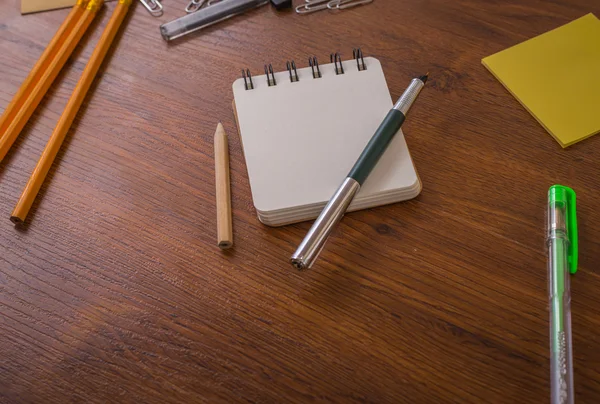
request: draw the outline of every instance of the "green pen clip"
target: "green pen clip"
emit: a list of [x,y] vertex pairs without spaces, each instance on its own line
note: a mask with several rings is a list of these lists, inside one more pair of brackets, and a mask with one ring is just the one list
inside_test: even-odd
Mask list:
[[578,262],[578,233],[576,207],[576,194],[574,190],[568,187],[560,185],[553,185],[549,191],[549,203],[558,206],[563,205],[565,208],[565,217],[567,236],[569,240],[569,244],[567,256],[569,267],[570,274],[575,274],[577,272]]

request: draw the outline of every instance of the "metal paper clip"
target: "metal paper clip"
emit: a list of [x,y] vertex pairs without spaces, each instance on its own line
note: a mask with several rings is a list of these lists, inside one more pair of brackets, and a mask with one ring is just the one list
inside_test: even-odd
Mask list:
[[163,7],[159,0],[140,0],[140,1],[144,6],[154,17],[158,17],[162,16],[163,12]]
[[185,11],[188,13],[193,13],[199,10],[205,6],[208,7],[221,1],[223,0],[191,0],[187,7],[186,6]]
[[371,3],[374,1],[372,0],[332,0],[327,4],[327,8],[332,10],[335,9],[341,10],[350,8]]
[[302,4],[296,7],[296,13],[301,14],[307,14],[327,9],[334,10],[342,10],[362,5],[368,4],[373,2],[375,0],[305,0],[305,4]]
[[186,12],[188,13],[192,13],[199,10],[199,9],[203,7],[204,3],[208,0],[191,0],[190,2],[185,9]]
[[324,10],[328,8],[328,3],[332,0],[306,0],[305,4],[302,4],[296,7],[296,13],[301,14],[308,14],[319,11]]

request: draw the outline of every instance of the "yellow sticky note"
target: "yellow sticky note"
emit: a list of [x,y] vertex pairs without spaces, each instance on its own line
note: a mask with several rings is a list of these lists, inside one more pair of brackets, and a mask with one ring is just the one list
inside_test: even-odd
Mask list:
[[482,63],[564,148],[600,132],[600,20],[591,13],[570,23],[505,50],[483,59]]
[[[21,0],[21,13],[24,14],[57,9],[62,8],[71,7],[76,4],[77,0]],[[110,1],[112,0],[105,0]]]
[[55,9],[59,8],[63,8],[73,6],[76,2],[76,0],[21,0],[21,13],[23,14],[35,12]]

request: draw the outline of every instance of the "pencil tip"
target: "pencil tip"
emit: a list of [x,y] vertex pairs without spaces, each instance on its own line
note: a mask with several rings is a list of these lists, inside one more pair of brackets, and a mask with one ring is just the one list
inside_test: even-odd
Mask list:
[[429,74],[429,72],[426,73],[426,74],[419,77],[420,80],[425,84],[427,82]]
[[224,127],[220,121],[217,125],[216,131],[215,132],[215,136],[219,136],[226,133]]

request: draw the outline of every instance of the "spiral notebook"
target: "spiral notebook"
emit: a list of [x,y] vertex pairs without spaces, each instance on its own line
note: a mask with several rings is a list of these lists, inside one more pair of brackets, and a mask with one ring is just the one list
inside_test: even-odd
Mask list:
[[[393,105],[380,61],[372,57],[362,58],[358,56],[356,60],[342,61],[319,66],[315,57],[310,59],[311,67],[297,69],[293,62],[287,64],[288,70],[273,73],[273,67],[265,68],[266,75],[252,77],[249,71],[233,83],[234,109],[248,172],[253,201],[259,220],[268,226],[279,226],[316,218],[349,172],[364,148]],[[421,192],[421,185],[403,134],[400,130],[350,206],[349,211],[365,209],[415,198]]]

